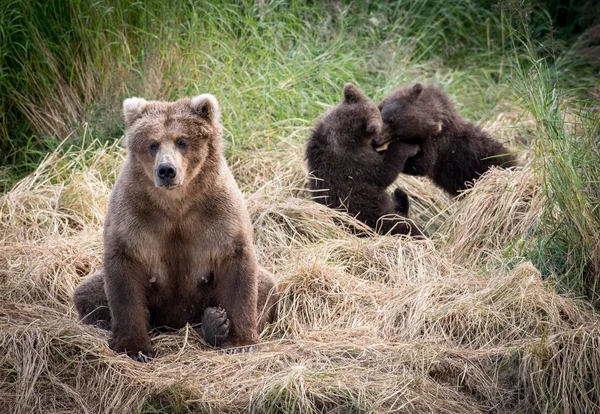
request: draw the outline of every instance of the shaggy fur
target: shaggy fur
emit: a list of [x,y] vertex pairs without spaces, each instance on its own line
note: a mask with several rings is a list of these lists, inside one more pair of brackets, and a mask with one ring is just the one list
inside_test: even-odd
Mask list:
[[403,172],[411,175],[426,176],[452,196],[456,196],[483,173],[493,166],[511,167],[516,165],[516,160],[501,143],[494,140],[478,127],[461,118],[448,96],[442,90],[417,83],[412,87],[395,90],[379,104],[383,123],[382,133],[375,141],[377,146],[399,141],[419,145],[420,152],[406,161]]
[[[228,320],[222,320],[222,333],[229,332],[223,347],[255,344],[258,340],[258,330],[260,323],[272,320],[274,296],[269,293],[275,285],[272,276],[259,266],[254,252],[252,224],[241,194],[223,157],[218,103],[213,95],[202,95],[191,100],[187,99],[172,103],[162,102],[147,102],[139,97],[124,101],[128,154],[112,193],[104,228],[104,248],[103,269],[87,278],[74,292],[74,301],[82,322],[113,330],[109,345],[115,352],[126,353],[135,358],[141,355],[152,357],[153,350],[148,331],[154,327],[182,328],[187,323],[201,323],[206,309],[220,307],[225,310]],[[269,310],[259,324],[258,313],[266,306]],[[214,338],[204,338],[214,343]]]
[[408,215],[408,199],[405,193],[398,189],[392,198],[385,190],[391,185],[403,169],[406,159],[416,154],[418,146],[396,141],[391,144],[385,154],[379,154],[372,148],[372,140],[380,133],[382,121],[377,106],[351,84],[346,84],[344,88],[344,101],[327,112],[315,128],[306,148],[306,158],[310,174],[309,187],[313,192],[313,200],[330,207],[343,209],[380,233],[403,234],[422,236],[423,234],[413,222],[397,214]]

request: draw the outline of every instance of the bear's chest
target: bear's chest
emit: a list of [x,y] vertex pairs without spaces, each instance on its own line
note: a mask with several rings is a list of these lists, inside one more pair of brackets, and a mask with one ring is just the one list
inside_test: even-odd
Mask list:
[[143,226],[134,242],[139,260],[148,276],[156,279],[157,286],[174,285],[190,287],[202,282],[206,275],[214,271],[219,251],[223,251],[226,244],[224,235],[219,233],[211,223],[204,222],[188,218],[172,223],[164,223],[153,226]]
[[198,288],[203,289],[210,285],[209,280],[214,279],[215,259],[212,247],[201,240],[196,240],[192,238],[181,238],[172,237],[157,243],[151,254],[147,258],[146,272],[151,285],[155,289],[173,291],[173,294],[184,296]]

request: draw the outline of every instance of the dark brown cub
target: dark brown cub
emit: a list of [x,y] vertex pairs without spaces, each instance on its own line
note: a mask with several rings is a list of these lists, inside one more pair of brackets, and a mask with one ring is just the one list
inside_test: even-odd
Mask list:
[[515,158],[502,144],[492,139],[480,128],[461,118],[447,94],[440,89],[432,87],[426,87],[419,83],[411,87],[396,89],[379,104],[383,123],[382,134],[374,140],[379,147],[388,143],[401,142],[418,145],[421,149],[417,155],[406,160],[400,159],[399,162],[404,164],[403,172],[412,175],[429,177],[433,182],[454,197],[492,166],[512,167],[517,165]]
[[305,155],[310,173],[309,186],[314,200],[335,209],[343,209],[380,233],[405,234],[416,236],[424,235],[412,221],[407,219],[408,211],[408,199],[401,189],[393,198],[385,191],[395,180],[403,168],[407,158],[416,154],[419,146],[398,141],[391,144],[385,154],[379,154],[372,148],[372,140],[381,132],[381,118],[378,107],[349,82],[344,87],[344,99],[342,103],[329,110],[317,124],[307,144]]

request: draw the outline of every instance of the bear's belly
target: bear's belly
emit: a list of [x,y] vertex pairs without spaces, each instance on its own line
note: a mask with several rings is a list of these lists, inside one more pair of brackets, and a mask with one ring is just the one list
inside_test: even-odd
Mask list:
[[150,315],[150,321],[152,326],[157,328],[164,327],[179,329],[183,327],[188,323],[193,324],[200,323],[205,309],[210,306],[216,306],[216,298],[213,280],[210,278],[206,281],[194,278],[188,283],[178,283],[179,281],[172,281],[164,280],[151,283],[147,296]]

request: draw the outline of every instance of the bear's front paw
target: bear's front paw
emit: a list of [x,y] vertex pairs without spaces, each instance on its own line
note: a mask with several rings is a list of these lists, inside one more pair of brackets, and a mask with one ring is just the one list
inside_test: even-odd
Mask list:
[[415,144],[405,144],[406,150],[406,152],[409,158],[414,156],[418,154],[420,150],[421,149],[419,145]]
[[151,344],[147,343],[141,344],[131,340],[125,341],[119,338],[111,338],[109,341],[109,347],[118,354],[125,354],[135,361],[140,362],[150,362],[155,357],[155,353]]
[[395,151],[393,152],[399,151],[401,155],[405,156],[407,159],[413,157],[419,153],[420,149],[420,145],[401,141],[397,140],[392,142],[391,142],[388,148],[389,151]]
[[204,311],[201,330],[202,336],[206,343],[214,347],[221,346],[227,339],[229,335],[230,325],[225,309],[210,307]]

